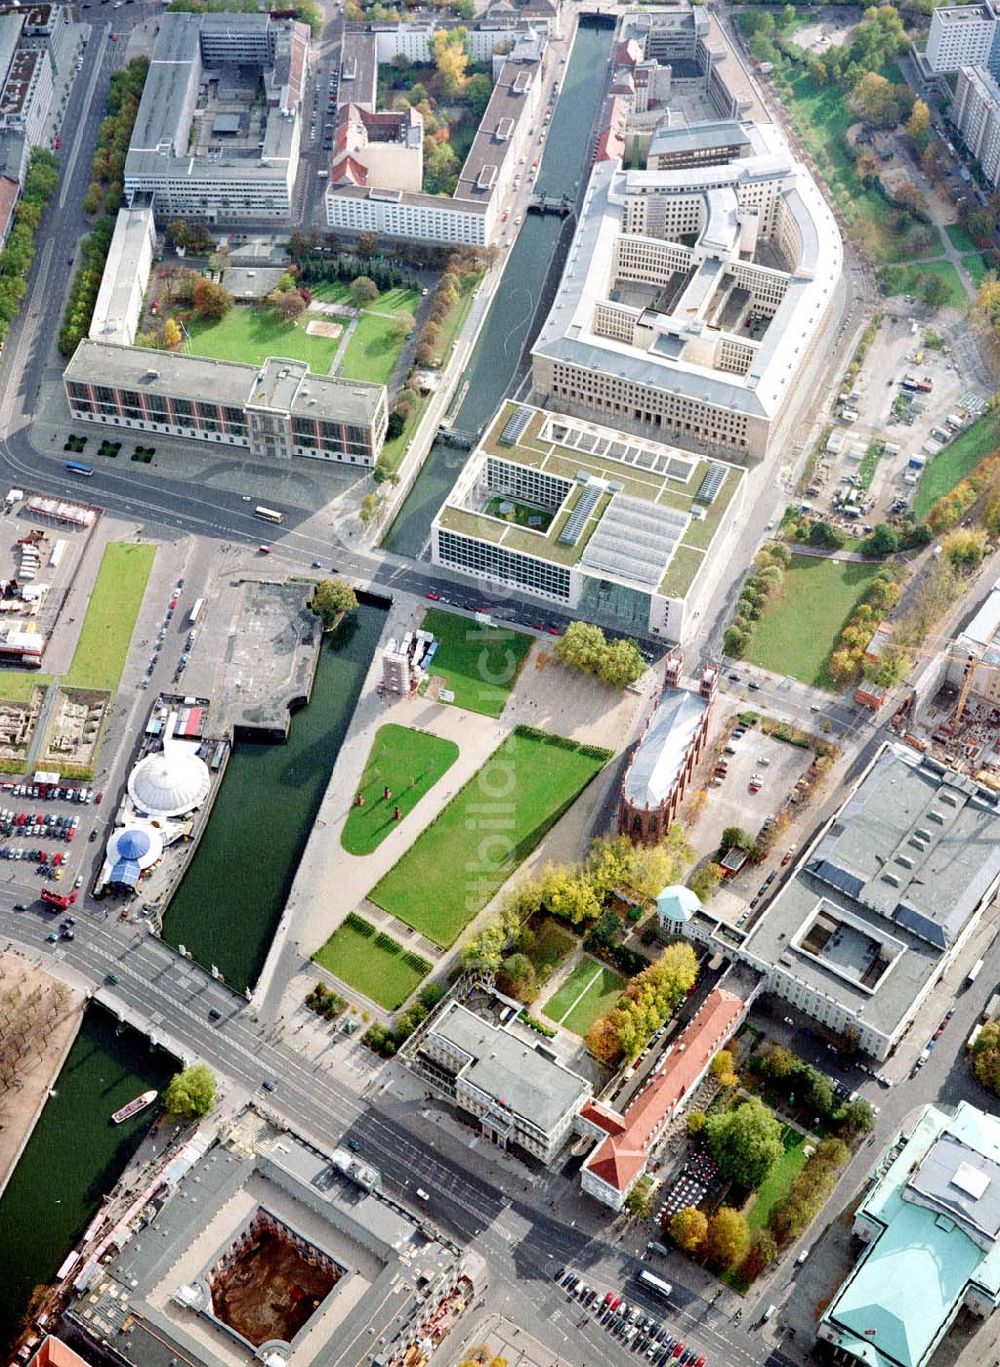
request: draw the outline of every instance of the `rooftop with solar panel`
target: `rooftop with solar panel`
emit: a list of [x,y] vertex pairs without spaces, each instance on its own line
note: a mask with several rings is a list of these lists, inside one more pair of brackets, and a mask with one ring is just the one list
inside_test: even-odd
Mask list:
[[529,405],[505,403],[468,461],[433,526],[434,561],[577,607],[591,601],[594,619],[676,639],[653,602],[668,599],[682,603],[702,575],[723,529],[730,526],[742,493],[744,472],[740,467]]

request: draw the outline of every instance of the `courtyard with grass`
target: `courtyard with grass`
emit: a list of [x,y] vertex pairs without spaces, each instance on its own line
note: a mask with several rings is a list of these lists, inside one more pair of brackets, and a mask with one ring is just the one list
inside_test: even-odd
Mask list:
[[425,614],[421,628],[431,632],[440,643],[428,673],[442,678],[445,688],[453,693],[455,706],[487,716],[500,717],[531,649],[532,638],[504,627],[487,626],[471,619],[437,609],[430,609]]
[[416,988],[430,969],[430,964],[405,949],[390,937],[356,914],[351,912],[320,949],[314,953],[313,960],[347,986],[353,988],[387,1010],[397,1009]]
[[841,631],[853,614],[855,604],[881,566],[877,563],[863,563],[793,554],[779,595],[769,602],[754,627],[744,658],[767,669],[821,688],[835,689],[837,685],[828,672],[827,664]]
[[521,727],[512,732],[369,893],[369,900],[422,933],[443,949],[451,946],[467,923],[486,905],[605,764],[610,752],[544,734],[531,728]]
[[985,457],[995,452],[1000,444],[1000,410],[987,413],[938,453],[926,467],[917,489],[913,506],[917,519],[923,519],[937,499],[947,494]]
[[397,336],[395,319],[366,311],[358,318],[337,369],[337,374],[344,378],[388,385],[406,340]]
[[[459,747],[455,742],[421,731],[395,724],[386,724],[377,731],[363,775],[341,836],[341,842],[345,850],[354,855],[367,855],[374,851],[399,823],[395,816],[397,808],[403,820],[459,757]],[[359,797],[363,799],[363,805],[356,805]],[[387,788],[390,796],[383,796]]]
[[773,1209],[788,1196],[794,1181],[805,1164],[807,1138],[792,1126],[783,1125],[781,1138],[784,1151],[783,1155],[757,1190],[749,1209],[746,1213],[748,1226],[751,1232],[768,1227]]
[[308,314],[296,323],[282,322],[268,307],[236,304],[218,321],[206,321],[192,318],[188,324],[184,349],[195,356],[239,362],[257,366],[271,356],[303,361],[316,374],[328,374],[340,339],[309,334],[306,329]]
[[585,1037],[595,1022],[613,1008],[622,990],[625,980],[619,973],[586,956],[575,968],[563,984],[553,995],[543,1008],[543,1014],[549,1019],[581,1037]]
[[68,687],[116,692],[155,555],[155,546],[112,542],[107,545],[89,603],[69,671],[62,681]]

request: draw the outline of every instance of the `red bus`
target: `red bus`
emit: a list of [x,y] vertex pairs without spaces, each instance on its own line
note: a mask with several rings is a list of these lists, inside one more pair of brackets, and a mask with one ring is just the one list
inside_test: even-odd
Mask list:
[[45,887],[40,894],[40,900],[47,905],[63,910],[68,910],[77,900],[77,892],[73,891],[67,894],[62,894]]

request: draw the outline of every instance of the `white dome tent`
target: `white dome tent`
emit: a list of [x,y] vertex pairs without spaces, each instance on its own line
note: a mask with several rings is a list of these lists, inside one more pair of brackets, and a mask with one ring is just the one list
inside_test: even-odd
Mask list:
[[209,768],[190,745],[168,738],[160,752],[145,756],[133,769],[128,781],[128,794],[136,810],[153,818],[166,818],[182,816],[199,808],[208,797],[211,783]]

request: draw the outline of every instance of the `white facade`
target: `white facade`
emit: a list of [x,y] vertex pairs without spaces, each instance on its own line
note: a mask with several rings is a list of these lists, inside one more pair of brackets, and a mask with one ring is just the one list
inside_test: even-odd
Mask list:
[[927,66],[935,73],[954,72],[965,66],[977,66],[987,63],[994,44],[998,21],[988,4],[934,9],[932,13],[926,52]]
[[1000,87],[987,69],[980,67],[964,67],[959,71],[952,108],[953,119],[965,145],[978,164],[985,179],[995,187],[1000,181]]
[[357,233],[370,232],[380,235],[447,244],[485,247],[492,232],[496,213],[486,209],[473,208],[443,196],[408,195],[403,192],[347,187],[328,190],[326,197],[326,217],[328,227]]
[[119,211],[88,335],[93,340],[114,342],[130,346],[134,343],[155,249],[156,233],[153,212],[149,207],[138,209],[123,209]]

